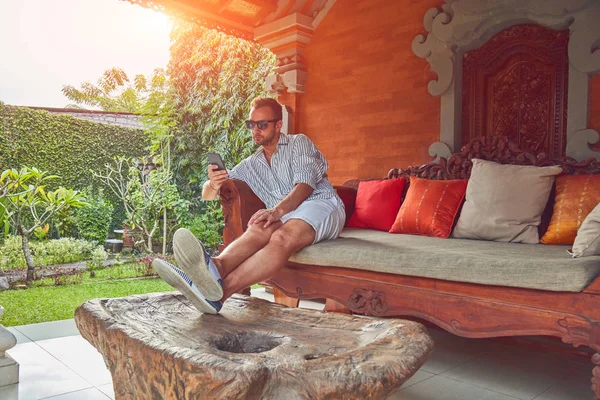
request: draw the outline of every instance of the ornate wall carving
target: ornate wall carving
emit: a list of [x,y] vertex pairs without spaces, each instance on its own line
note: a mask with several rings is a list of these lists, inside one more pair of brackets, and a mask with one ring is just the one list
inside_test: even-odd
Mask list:
[[462,146],[481,136],[505,135],[520,144],[525,151],[544,152],[552,157],[559,157],[564,154],[566,135],[568,65],[567,47],[569,35],[567,30],[551,30],[535,24],[525,24],[511,26],[497,34],[481,47],[465,53],[463,57]]
[[587,129],[589,88],[589,75],[600,72],[600,52],[596,46],[600,41],[600,3],[594,0],[575,0],[571,1],[557,0],[447,0],[441,9],[431,9],[425,14],[424,23],[427,34],[415,37],[412,44],[413,51],[418,57],[426,58],[438,78],[429,82],[428,89],[433,96],[441,96],[441,116],[440,141],[447,147],[437,144],[430,149],[430,154],[447,157],[454,151],[458,151],[461,144],[462,89],[462,56],[465,52],[478,48],[499,32],[511,26],[526,23],[538,24],[551,29],[569,29],[570,35],[568,47],[569,69],[566,155],[579,158],[583,155],[600,156],[588,147],[594,142],[587,142],[583,139],[598,138],[597,134],[580,132]]

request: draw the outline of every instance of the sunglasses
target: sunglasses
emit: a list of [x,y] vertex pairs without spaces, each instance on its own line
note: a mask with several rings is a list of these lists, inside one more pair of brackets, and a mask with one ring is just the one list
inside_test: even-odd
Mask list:
[[258,129],[262,130],[266,129],[269,123],[279,121],[278,119],[274,119],[270,120],[265,120],[255,121],[249,120],[245,121],[245,124],[248,129],[252,130],[255,126],[259,128]]

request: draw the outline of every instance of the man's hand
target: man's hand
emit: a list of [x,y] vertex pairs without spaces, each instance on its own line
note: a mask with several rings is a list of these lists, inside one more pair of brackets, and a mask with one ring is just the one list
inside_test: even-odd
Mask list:
[[272,224],[279,221],[284,214],[280,209],[276,208],[270,209],[262,209],[256,212],[250,219],[248,223],[249,226],[255,224],[264,223],[263,227],[266,228]]
[[215,171],[219,168],[215,165],[209,165],[208,168],[209,185],[213,190],[218,191],[222,185],[228,178],[228,172],[225,170]]

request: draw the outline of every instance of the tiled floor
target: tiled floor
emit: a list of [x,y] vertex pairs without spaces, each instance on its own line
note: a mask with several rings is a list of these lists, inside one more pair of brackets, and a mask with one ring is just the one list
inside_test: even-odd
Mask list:
[[[437,329],[429,329],[436,344],[434,352],[422,368],[395,393],[389,398],[395,400],[505,400],[524,399],[547,400],[593,400],[590,384],[592,365],[590,361],[576,356],[536,351],[523,346],[509,345],[492,340],[459,338]],[[100,354],[79,335],[73,320],[14,327],[9,329],[17,336],[18,344],[8,353],[20,363],[20,384],[0,388],[0,400],[28,399],[79,400],[101,400],[114,399],[111,378]],[[323,309],[321,303],[301,301],[301,307]],[[261,289],[253,291],[253,295],[271,300],[273,296]]]

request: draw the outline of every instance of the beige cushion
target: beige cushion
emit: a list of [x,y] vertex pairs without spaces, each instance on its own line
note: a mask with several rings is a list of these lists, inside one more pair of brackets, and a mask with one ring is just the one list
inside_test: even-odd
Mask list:
[[323,241],[305,248],[291,257],[290,261],[307,264],[355,269],[452,281],[557,291],[577,292],[583,290],[600,272],[600,256],[571,258],[567,252],[569,245],[520,244],[452,238],[448,239],[402,234],[391,234],[386,232],[364,229],[345,228],[338,239]]
[[578,230],[572,249],[573,257],[582,257],[587,256],[600,255],[600,202],[587,216]]
[[552,187],[555,176],[561,173],[562,169],[556,166],[544,167],[508,165],[477,159],[473,159],[473,166],[466,193],[466,200],[454,230],[452,236],[458,238],[481,239],[505,242],[526,243],[531,244],[539,243],[538,227]]

